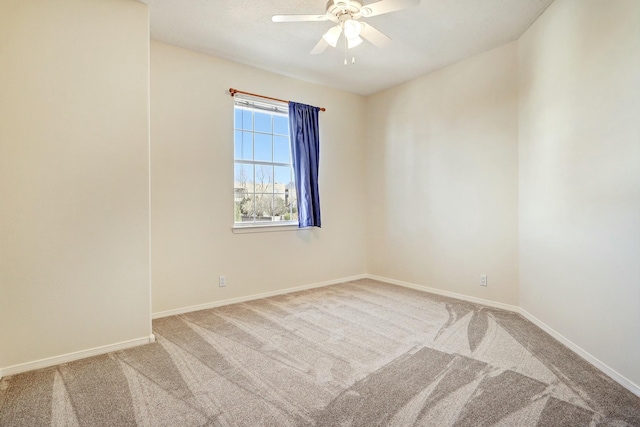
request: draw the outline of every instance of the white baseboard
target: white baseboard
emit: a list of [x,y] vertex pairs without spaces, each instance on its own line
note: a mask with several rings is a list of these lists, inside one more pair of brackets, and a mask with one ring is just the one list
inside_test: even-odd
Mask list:
[[584,359],[625,388],[633,393],[640,398],[640,387],[632,381],[625,377],[609,366],[558,332],[545,323],[520,307],[519,311],[521,315],[533,323],[538,327],[567,347],[579,356]]
[[433,288],[402,281],[374,275],[366,275],[367,278],[412,289],[429,293],[440,295],[478,304],[514,312],[520,313],[520,308],[516,306],[479,298]]
[[180,308],[153,313],[151,318],[156,319],[196,311],[218,307],[259,299],[296,292],[310,289],[323,287],[346,282],[366,278],[369,276],[365,274],[359,275],[322,282],[294,287],[273,291],[233,298]]
[[518,313],[554,338],[601,371],[625,388],[636,395],[640,397],[640,387],[632,381],[622,375],[565,337],[543,322],[520,307],[482,299],[414,284],[384,277],[372,275],[366,275],[368,278],[421,291],[449,297]]
[[155,342],[155,337],[153,334],[149,336],[98,347],[43,359],[2,368],[0,368],[0,379],[6,376],[13,375],[37,369],[44,368],[74,361],[85,358],[125,349],[137,346]]
[[[420,291],[448,297],[518,313],[527,319],[607,375],[615,381],[636,395],[640,397],[640,386],[622,375],[565,337],[543,322],[520,307],[419,285],[407,282],[369,274],[362,274],[354,276],[322,282],[234,298],[154,313],[151,315],[154,319],[243,302],[305,290],[323,287],[366,278],[379,281]],[[52,366],[106,353],[155,342],[155,335],[99,347],[12,366],[0,368],[0,378],[28,371]]]

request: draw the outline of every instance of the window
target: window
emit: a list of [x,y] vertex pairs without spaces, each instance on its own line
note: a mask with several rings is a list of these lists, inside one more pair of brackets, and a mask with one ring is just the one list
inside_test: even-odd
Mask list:
[[284,103],[257,100],[247,97],[236,95],[234,103],[234,227],[265,225],[286,225],[297,224],[297,195],[293,173],[289,136],[288,106]]

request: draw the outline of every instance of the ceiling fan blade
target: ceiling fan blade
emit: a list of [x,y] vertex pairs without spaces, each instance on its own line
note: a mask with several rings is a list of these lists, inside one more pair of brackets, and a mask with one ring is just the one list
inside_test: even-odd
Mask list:
[[316,21],[325,21],[330,18],[326,15],[276,15],[272,16],[272,22],[293,22]]
[[320,54],[324,52],[325,50],[329,45],[324,39],[325,38],[321,38],[320,40],[312,50],[310,53],[313,54]]
[[382,0],[377,2],[370,4],[365,5],[361,10],[362,16],[366,17],[370,17],[388,13],[416,6],[420,3],[420,0]]
[[383,48],[389,45],[392,40],[387,36],[381,32],[370,25],[366,23],[361,22],[362,28],[360,35],[363,38],[367,40],[377,47],[379,48]]

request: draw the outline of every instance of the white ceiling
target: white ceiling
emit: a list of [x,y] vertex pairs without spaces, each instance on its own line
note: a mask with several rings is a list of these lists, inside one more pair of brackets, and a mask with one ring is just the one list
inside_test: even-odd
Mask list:
[[[388,14],[362,19],[393,39],[388,47],[381,50],[366,42],[348,52],[356,57],[356,65],[343,66],[343,49],[329,48],[321,55],[308,54],[322,36],[333,24],[329,21],[315,22],[273,23],[270,17],[275,14],[324,14],[326,0],[140,0],[149,5],[152,39],[227,59],[284,75],[363,95],[372,94],[517,39],[554,0],[422,0],[419,6]],[[375,1],[365,0],[365,5]]]

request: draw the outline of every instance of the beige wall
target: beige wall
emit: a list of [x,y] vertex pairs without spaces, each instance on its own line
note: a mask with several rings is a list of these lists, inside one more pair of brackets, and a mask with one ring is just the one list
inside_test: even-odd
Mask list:
[[[348,277],[365,273],[364,219],[365,215],[364,149],[365,99],[359,96],[322,87],[157,42],[151,42],[152,269],[154,313]],[[228,92],[229,87],[328,108],[320,117],[321,148],[320,165],[320,183],[323,229],[246,234],[233,234],[233,101]],[[228,285],[221,289],[217,283],[220,275],[226,275]]]
[[[517,208],[517,46],[515,42],[369,97],[367,122],[368,272],[376,275],[502,303],[518,305]],[[479,287],[480,274],[488,274],[489,287]]]
[[[149,255],[149,69],[151,73],[151,265],[153,281],[153,313],[158,313],[368,273],[437,289],[521,307],[634,383],[640,384],[640,268],[640,4],[635,0],[557,0],[519,41],[512,43],[367,98],[329,89],[152,41],[150,69],[147,7],[135,0],[6,0],[0,3],[0,264],[0,369],[43,359],[150,336]],[[227,92],[230,86],[325,107],[321,117],[321,155],[322,229],[233,235],[233,166],[232,101]],[[489,287],[479,287],[479,274],[489,275]],[[217,287],[218,275],[227,275],[227,288]]]
[[640,4],[637,0],[565,0],[554,2],[519,41],[520,143],[520,260],[521,306],[589,353],[639,385],[640,380]]
[[146,5],[131,0],[3,0],[0,4],[0,262],[0,369],[97,347],[150,336],[148,230],[148,19]]

